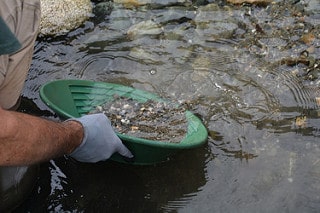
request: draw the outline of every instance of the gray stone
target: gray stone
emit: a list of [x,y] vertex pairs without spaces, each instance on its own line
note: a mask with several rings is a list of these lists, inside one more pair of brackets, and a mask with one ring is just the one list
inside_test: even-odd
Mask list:
[[91,15],[93,6],[90,0],[41,0],[41,9],[42,17],[41,15],[40,34],[43,35],[59,35],[64,34],[78,27]]

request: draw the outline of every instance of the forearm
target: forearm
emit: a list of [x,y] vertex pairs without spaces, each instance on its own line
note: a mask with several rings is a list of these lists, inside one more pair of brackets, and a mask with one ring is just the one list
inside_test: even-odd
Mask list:
[[74,149],[80,145],[83,137],[83,128],[81,124],[75,121],[59,123],[21,113],[8,111],[0,109],[0,166],[21,165],[27,165],[36,163],[67,154],[70,154]]

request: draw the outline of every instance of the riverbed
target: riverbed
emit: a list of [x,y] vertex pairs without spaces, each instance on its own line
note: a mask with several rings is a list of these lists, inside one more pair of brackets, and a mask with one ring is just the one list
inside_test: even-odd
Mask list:
[[199,148],[180,152],[163,163],[147,166],[133,166],[109,161],[92,164],[80,163],[65,157],[42,163],[38,182],[28,199],[16,212],[34,212],[320,212],[320,88],[320,2],[316,0],[306,1],[293,0],[279,1],[264,5],[246,4],[235,5],[224,1],[196,1],[154,0],[139,4],[129,1],[125,4],[115,0],[112,10],[95,14],[80,27],[58,37],[39,37],[36,43],[33,61],[23,94],[25,112],[54,120],[61,119],[39,99],[39,88],[48,81],[58,79],[84,79],[122,84],[155,93],[170,100],[188,103],[190,110],[200,117],[209,131],[208,143]]

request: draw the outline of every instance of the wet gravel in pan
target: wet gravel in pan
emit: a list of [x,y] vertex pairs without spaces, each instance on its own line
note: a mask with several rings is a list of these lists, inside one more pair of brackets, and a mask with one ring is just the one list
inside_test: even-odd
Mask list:
[[97,107],[92,113],[104,113],[110,120],[113,126],[117,132],[131,136],[152,140],[163,141],[178,143],[184,138],[187,132],[188,123],[185,114],[186,110],[182,107],[177,107],[172,103],[162,102],[158,102],[150,100],[144,103],[137,102],[131,98],[119,97],[115,97],[113,101],[109,102]]

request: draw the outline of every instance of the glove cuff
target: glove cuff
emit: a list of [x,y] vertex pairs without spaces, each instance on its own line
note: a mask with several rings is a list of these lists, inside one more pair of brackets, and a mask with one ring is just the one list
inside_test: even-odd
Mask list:
[[83,137],[81,144],[77,147],[69,154],[67,155],[74,158],[77,159],[78,156],[82,156],[84,153],[84,151],[82,151],[86,149],[82,149],[85,145],[87,140],[88,135],[87,134],[87,129],[85,125],[79,120],[81,119],[71,118],[73,119],[69,119],[63,122],[73,121],[77,121],[76,122],[80,123],[80,125],[82,125],[84,130],[83,133],[84,134]]

